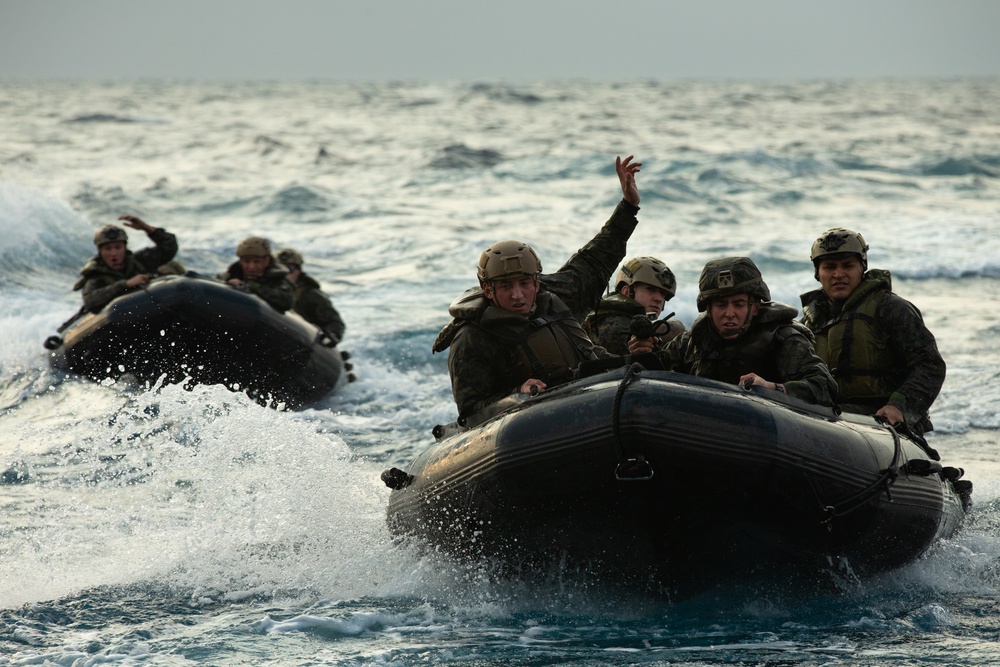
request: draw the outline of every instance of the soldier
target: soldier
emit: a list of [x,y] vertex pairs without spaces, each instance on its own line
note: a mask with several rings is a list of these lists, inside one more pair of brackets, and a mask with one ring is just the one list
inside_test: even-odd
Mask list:
[[172,261],[178,250],[176,236],[161,228],[154,228],[136,216],[123,215],[118,218],[127,227],[144,231],[154,243],[154,247],[145,248],[135,253],[127,249],[127,233],[119,226],[108,224],[98,229],[93,238],[98,254],[89,260],[80,271],[81,277],[74,285],[74,291],[81,290],[85,309],[91,312],[98,312],[113,299],[148,283],[151,278],[161,274],[183,272],[183,267]]
[[335,345],[342,340],[346,327],[338,312],[333,306],[329,297],[322,291],[318,282],[302,270],[304,260],[302,254],[291,248],[285,248],[277,253],[277,260],[289,269],[286,278],[295,286],[295,297],[293,309],[307,321],[319,327]]
[[599,301],[616,266],[624,257],[626,244],[637,223],[639,195],[634,176],[642,164],[616,158],[616,168],[624,197],[599,233],[555,273],[543,275],[539,257],[528,244],[511,240],[493,244],[481,254],[477,271],[480,287],[467,290],[449,308],[454,319],[442,330],[434,344],[434,353],[450,348],[449,367],[454,397],[459,411],[459,423],[468,424],[468,416],[512,393],[536,393],[571,379],[580,362],[611,355],[591,342],[580,323]]
[[927,413],[945,381],[946,366],[938,350],[934,337],[924,324],[920,311],[913,304],[891,292],[891,276],[888,270],[868,269],[867,252],[869,248],[861,234],[844,228],[835,228],[827,231],[813,243],[810,256],[821,288],[802,295],[803,323],[815,334],[817,354],[826,361],[838,383],[841,406],[845,411],[882,417],[892,424],[903,422],[919,435],[934,428]]
[[[588,315],[584,326],[593,341],[613,354],[628,355],[629,326],[633,316],[645,313],[653,321],[662,313],[666,302],[673,298],[676,292],[676,280],[673,273],[665,263],[655,257],[636,257],[623,264],[616,279],[615,291],[603,299],[595,311]],[[669,319],[672,314],[662,324],[663,332],[658,337],[663,345],[686,330],[682,322]]]
[[238,289],[256,295],[280,312],[284,312],[292,308],[295,296],[294,286],[285,277],[288,272],[271,254],[271,247],[266,239],[254,235],[242,240],[237,246],[236,254],[239,259],[228,267],[227,271],[217,277]]
[[[752,384],[780,391],[805,401],[831,407],[836,399],[837,386],[828,368],[814,352],[811,332],[794,321],[798,311],[791,306],[771,301],[769,290],[754,262],[746,257],[729,257],[708,262],[701,273],[697,305],[700,315],[689,330],[672,340],[658,354],[667,369],[744,386]],[[632,338],[628,346],[632,354],[653,351],[652,339],[639,340]]]

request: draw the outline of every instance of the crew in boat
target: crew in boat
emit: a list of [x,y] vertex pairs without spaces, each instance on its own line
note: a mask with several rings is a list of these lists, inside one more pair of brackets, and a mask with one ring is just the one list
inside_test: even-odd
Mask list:
[[662,346],[687,329],[680,321],[671,319],[672,314],[663,320],[659,320],[666,303],[676,295],[677,283],[674,274],[664,262],[654,257],[643,256],[633,258],[624,263],[618,273],[614,292],[605,297],[594,311],[587,316],[584,326],[593,341],[615,355],[626,355],[633,319],[637,315],[644,315],[662,325],[658,337]]
[[529,244],[514,240],[501,241],[488,247],[480,256],[477,269],[479,287],[468,290],[449,307],[453,320],[439,333],[432,350],[437,353],[449,348],[449,371],[460,424],[470,415],[513,393],[536,393],[570,380],[581,362],[613,355],[591,341],[580,322],[598,304],[616,267],[624,259],[627,242],[636,226],[640,198],[634,175],[642,165],[631,157],[616,159],[616,170],[624,197],[598,234],[553,274],[543,274],[540,258]]
[[277,260],[289,270],[285,278],[294,285],[295,295],[293,310],[307,321],[320,328],[335,345],[342,341],[346,328],[345,323],[334,306],[329,296],[323,292],[318,281],[303,271],[304,258],[301,253],[292,248],[284,248],[277,253]]
[[814,265],[814,276],[822,287],[802,295],[803,322],[815,335],[817,353],[830,367],[838,385],[840,405],[844,411],[881,417],[893,425],[903,422],[919,435],[934,428],[929,417],[929,409],[939,393],[946,375],[946,365],[929,330],[916,306],[892,292],[890,271],[868,268],[867,252],[869,247],[860,233],[845,228],[835,228],[827,231],[812,244],[810,257]]
[[232,263],[218,278],[226,282],[235,288],[256,295],[280,312],[285,312],[293,307],[295,296],[294,286],[286,278],[288,271],[272,254],[269,240],[258,236],[249,236],[240,241],[236,250],[238,261]]
[[[749,257],[730,257],[708,261],[700,275],[697,305],[700,314],[690,329],[669,342],[658,353],[666,369],[744,386],[759,385],[818,405],[833,406],[837,396],[837,385],[827,366],[814,350],[811,331],[795,321],[799,311],[794,307],[771,300],[770,292],[756,264]],[[655,340],[631,338],[628,345],[632,354],[654,351]]]
[[134,253],[127,248],[128,240],[126,231],[120,226],[108,224],[97,230],[93,239],[97,252],[80,271],[81,278],[73,286],[74,291],[81,290],[85,309],[91,312],[98,312],[116,297],[144,286],[155,276],[160,275],[184,273],[184,268],[174,258],[178,250],[176,236],[162,228],[154,228],[138,217],[130,215],[123,215],[118,218],[127,227],[145,232],[155,245],[140,250]]

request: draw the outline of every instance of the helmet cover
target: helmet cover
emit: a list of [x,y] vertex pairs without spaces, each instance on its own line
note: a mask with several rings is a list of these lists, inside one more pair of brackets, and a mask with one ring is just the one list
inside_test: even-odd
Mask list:
[[667,265],[656,257],[635,257],[623,264],[616,278],[616,290],[620,290],[623,285],[634,286],[635,283],[644,283],[660,289],[666,292],[666,300],[670,300],[676,293],[676,278]]
[[530,245],[516,240],[508,240],[495,243],[485,250],[480,257],[478,264],[477,276],[480,282],[487,282],[504,277],[523,274],[536,275],[540,273],[543,267],[537,255]]
[[293,265],[301,267],[304,263],[303,256],[297,251],[291,248],[284,248],[277,253],[276,257],[279,262],[286,265]]
[[107,243],[120,242],[127,244],[127,235],[124,229],[116,225],[108,224],[98,229],[95,233],[93,239],[95,246],[99,247]]
[[818,262],[825,257],[849,254],[855,254],[859,256],[863,272],[868,270],[867,253],[869,247],[860,233],[844,228],[834,228],[825,232],[813,242],[809,259],[818,267]]
[[699,293],[697,299],[698,312],[704,312],[712,299],[742,294],[764,301],[771,301],[769,289],[764,281],[758,268],[749,257],[729,257],[710,261],[705,265],[699,279]]
[[266,239],[256,236],[251,236],[241,240],[236,249],[236,254],[239,258],[256,257],[268,257],[271,253],[271,248],[269,243]]

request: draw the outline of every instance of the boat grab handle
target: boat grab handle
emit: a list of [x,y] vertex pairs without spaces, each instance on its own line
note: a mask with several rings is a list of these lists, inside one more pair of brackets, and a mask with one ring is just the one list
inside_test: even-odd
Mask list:
[[626,456],[621,442],[620,423],[620,409],[622,398],[627,387],[638,375],[644,368],[640,363],[632,363],[627,369],[615,395],[612,413],[612,432],[613,440],[617,450],[619,461],[616,466],[615,477],[617,481],[645,481],[653,478],[654,472],[652,467],[642,454],[637,454],[633,456]]

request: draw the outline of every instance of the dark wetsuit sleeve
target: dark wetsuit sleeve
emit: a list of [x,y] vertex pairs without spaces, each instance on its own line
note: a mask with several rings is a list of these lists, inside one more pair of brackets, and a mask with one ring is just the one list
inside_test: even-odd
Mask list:
[[876,319],[881,335],[888,341],[897,364],[906,371],[904,380],[892,393],[888,402],[901,410],[908,424],[916,424],[926,414],[941,390],[946,374],[946,365],[938,349],[935,338],[925,325],[920,312],[914,305],[902,298],[893,294],[886,297],[879,306]]
[[636,216],[639,208],[623,200],[618,205],[610,218],[594,238],[576,253],[555,274],[545,274],[541,276],[542,283],[568,306],[577,320],[582,323],[589,312],[597,306],[606,291],[611,277],[625,256],[627,248],[627,242],[638,223]]
[[148,235],[155,245],[138,251],[134,255],[136,260],[150,272],[155,272],[157,268],[173,259],[178,251],[176,236],[161,228],[158,228]]
[[789,395],[811,403],[826,406],[834,406],[837,396],[837,384],[828,367],[815,352],[813,345],[805,335],[791,327],[783,327],[776,333],[779,343],[776,353],[776,367],[780,377],[766,379],[783,383]]
[[496,342],[474,325],[469,324],[462,327],[455,336],[450,347],[448,362],[453,394],[459,413],[459,419],[463,419],[487,406],[519,389],[509,384],[509,379],[501,375],[501,369],[509,365],[509,360],[502,359]]

